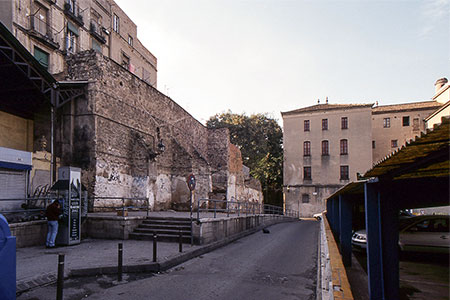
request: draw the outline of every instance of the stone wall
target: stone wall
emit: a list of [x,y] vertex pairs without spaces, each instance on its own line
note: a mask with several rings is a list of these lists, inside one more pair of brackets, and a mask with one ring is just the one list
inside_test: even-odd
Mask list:
[[[91,196],[104,197],[148,197],[152,210],[173,209],[188,210],[189,194],[185,179],[190,174],[194,174],[197,180],[196,197],[205,198],[226,192],[229,188],[229,170],[231,166],[233,176],[238,176],[241,189],[244,185],[244,177],[242,173],[242,162],[239,149],[229,143],[229,131],[225,129],[210,130],[196,120],[174,101],[111,60],[94,51],[87,51],[67,58],[68,70],[66,80],[89,80],[87,95],[64,107],[59,119],[61,130],[59,136],[63,161],[82,168],[83,172],[82,178]],[[158,146],[162,142],[166,149],[162,153]]]

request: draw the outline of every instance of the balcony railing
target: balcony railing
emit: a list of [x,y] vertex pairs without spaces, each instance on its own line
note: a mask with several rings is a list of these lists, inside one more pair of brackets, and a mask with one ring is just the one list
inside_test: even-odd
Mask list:
[[29,16],[30,22],[30,28],[29,33],[42,42],[51,47],[56,49],[59,48],[59,44],[57,41],[57,35],[52,29],[49,23],[45,22],[44,20],[40,19],[38,15],[31,15]]
[[71,2],[66,2],[64,5],[64,12],[69,18],[80,26],[82,26],[84,25],[83,18],[82,13],[81,15],[79,4],[78,6],[75,2],[69,1]]
[[106,39],[103,35],[102,26],[96,22],[92,20],[91,19],[90,27],[90,31],[91,35],[95,37],[98,41],[104,44],[106,43]]

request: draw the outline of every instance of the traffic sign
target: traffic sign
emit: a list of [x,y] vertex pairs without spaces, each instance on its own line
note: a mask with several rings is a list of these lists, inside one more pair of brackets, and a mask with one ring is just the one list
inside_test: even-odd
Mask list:
[[187,183],[188,187],[190,190],[191,191],[195,190],[196,180],[194,175],[192,174],[190,174],[187,178]]

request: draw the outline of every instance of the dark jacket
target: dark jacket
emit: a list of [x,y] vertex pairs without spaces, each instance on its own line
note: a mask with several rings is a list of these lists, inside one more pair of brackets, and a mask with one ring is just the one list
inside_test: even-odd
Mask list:
[[61,215],[61,209],[57,206],[59,205],[57,201],[56,201],[47,207],[46,212],[46,216],[49,222],[50,221],[57,221],[59,218],[60,213]]

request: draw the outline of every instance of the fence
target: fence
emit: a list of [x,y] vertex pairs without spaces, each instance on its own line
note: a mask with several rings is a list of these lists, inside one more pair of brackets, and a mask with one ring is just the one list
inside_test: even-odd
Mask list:
[[148,216],[150,209],[149,200],[148,198],[130,197],[94,197],[89,199],[89,202],[93,204],[92,211],[98,212],[115,210],[116,211],[122,211],[122,216],[125,216],[125,211],[132,210],[145,210]]
[[226,214],[228,218],[232,214],[239,216],[242,215],[268,214],[272,214],[283,215],[293,217],[299,217],[298,211],[290,210],[285,210],[284,212],[282,207],[267,204],[263,204],[251,202],[231,200],[232,201],[225,200],[209,199],[201,198],[197,200],[197,219],[200,219],[200,213],[203,212],[213,213],[215,219],[218,213]]

